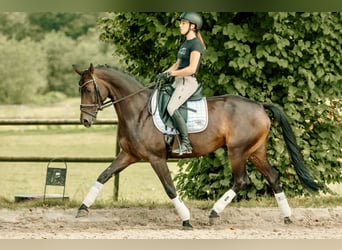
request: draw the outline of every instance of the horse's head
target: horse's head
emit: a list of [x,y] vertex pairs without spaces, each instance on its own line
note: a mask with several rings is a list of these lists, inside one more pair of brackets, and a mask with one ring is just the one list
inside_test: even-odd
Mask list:
[[90,127],[96,119],[98,112],[101,108],[103,100],[101,94],[101,88],[97,82],[94,73],[94,68],[91,63],[87,70],[81,71],[77,66],[73,65],[74,71],[80,75],[79,85],[79,89],[81,96],[81,100],[80,111],[81,109],[80,119],[81,123],[86,127]]

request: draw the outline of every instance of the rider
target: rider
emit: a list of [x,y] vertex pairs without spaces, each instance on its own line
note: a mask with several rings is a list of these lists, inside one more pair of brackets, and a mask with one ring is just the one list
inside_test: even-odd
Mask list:
[[192,147],[188,137],[187,127],[185,121],[179,111],[179,107],[183,105],[187,100],[198,88],[198,83],[196,78],[196,74],[198,71],[201,59],[205,49],[205,44],[199,31],[201,28],[203,23],[202,18],[198,13],[192,12],[184,12],[178,19],[180,22],[179,26],[180,28],[180,33],[186,37],[178,52],[176,61],[172,66],[162,73],[158,74],[155,79],[157,82],[168,78],[174,75],[175,79],[173,85],[175,89],[168,104],[167,110],[172,119],[173,123],[180,135],[180,141],[181,139],[180,147],[171,152],[181,155],[184,154],[192,154]]

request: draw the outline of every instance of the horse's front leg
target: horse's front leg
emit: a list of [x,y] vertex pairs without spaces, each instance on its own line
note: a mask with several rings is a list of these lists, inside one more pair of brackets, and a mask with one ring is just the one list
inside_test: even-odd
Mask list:
[[194,227],[190,224],[190,212],[189,210],[181,199],[177,194],[177,192],[171,177],[171,175],[165,159],[155,159],[150,161],[151,164],[153,168],[160,180],[168,196],[171,200],[179,216],[181,217],[182,221],[182,226],[184,230],[190,230]]
[[95,201],[102,189],[104,184],[114,175],[118,173],[124,169],[131,164],[138,161],[136,158],[128,154],[123,151],[121,151],[117,157],[111,164],[111,165],[100,174],[97,180],[93,185],[89,191],[78,211],[76,218],[83,217],[87,215],[88,215],[88,209]]

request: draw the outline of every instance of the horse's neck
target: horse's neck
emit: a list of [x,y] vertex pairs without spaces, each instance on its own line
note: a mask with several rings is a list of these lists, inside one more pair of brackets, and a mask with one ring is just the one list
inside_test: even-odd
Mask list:
[[109,92],[110,97],[115,103],[114,107],[117,115],[120,122],[123,123],[137,119],[141,116],[141,112],[142,112],[146,109],[148,100],[148,91],[141,88],[144,88],[140,85],[130,81],[130,79],[124,79],[114,76],[106,80],[109,85]]
[[111,71],[100,71],[99,73],[99,77],[103,79],[106,84],[108,84],[108,85],[110,89],[110,93],[113,95],[112,98],[119,99],[124,98],[129,95],[137,91],[142,88],[143,88],[142,85],[135,80],[129,76],[119,71],[113,71],[115,70]]
[[124,126],[128,127],[135,126],[133,125],[139,123],[139,120],[148,115],[147,102],[148,104],[148,95],[146,94],[146,90],[137,94],[132,96],[120,102],[117,102],[114,106],[118,119],[120,124],[124,124]]

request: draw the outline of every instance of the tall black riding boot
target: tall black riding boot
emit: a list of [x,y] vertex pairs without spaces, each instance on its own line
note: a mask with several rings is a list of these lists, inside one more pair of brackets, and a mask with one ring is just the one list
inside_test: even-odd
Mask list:
[[179,111],[180,110],[176,110],[173,115],[172,118],[174,125],[178,131],[180,136],[181,143],[179,148],[172,150],[172,152],[180,155],[185,154],[191,154],[192,152],[192,147],[190,142],[188,138],[188,134],[186,124],[184,120]]

